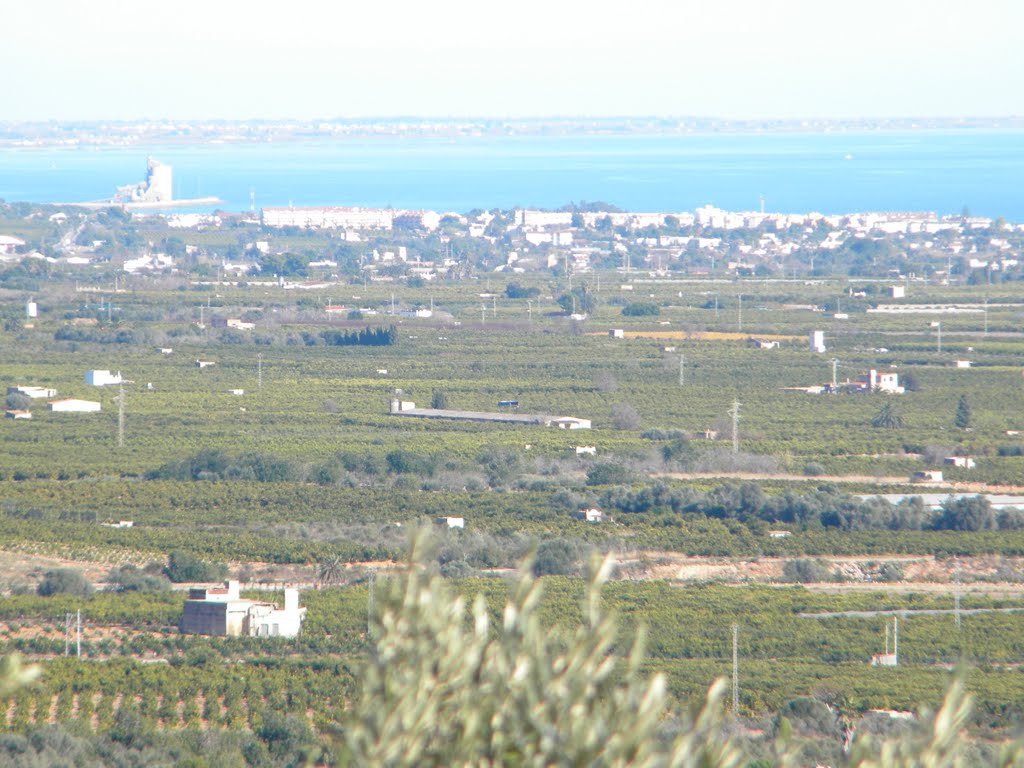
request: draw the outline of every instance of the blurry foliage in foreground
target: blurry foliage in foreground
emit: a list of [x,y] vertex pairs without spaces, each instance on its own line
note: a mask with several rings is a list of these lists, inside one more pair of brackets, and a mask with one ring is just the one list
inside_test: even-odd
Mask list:
[[[751,758],[733,732],[723,707],[725,681],[713,683],[704,702],[670,724],[665,677],[643,675],[643,632],[637,633],[624,659],[613,652],[619,642],[616,619],[601,610],[600,591],[612,568],[610,559],[595,565],[582,604],[582,622],[575,630],[549,631],[539,617],[540,587],[527,562],[496,626],[492,626],[484,599],[477,598],[470,610],[443,579],[425,568],[427,541],[421,536],[414,544],[407,574],[385,585],[370,624],[371,648],[361,679],[361,692],[343,737],[352,765],[369,766],[703,766],[719,768],[748,765]],[[978,765],[978,756],[965,734],[972,702],[958,681],[950,689],[941,710],[925,726],[895,739],[873,739],[868,733],[855,741],[842,763],[853,766],[938,766]],[[755,764],[800,766],[803,746],[786,719],[780,717],[775,738]],[[1022,755],[1020,745],[1007,744],[985,758],[989,765],[1014,765]]]

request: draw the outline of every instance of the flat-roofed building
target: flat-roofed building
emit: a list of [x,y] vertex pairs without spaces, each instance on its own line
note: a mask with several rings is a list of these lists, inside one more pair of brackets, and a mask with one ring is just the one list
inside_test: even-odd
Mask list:
[[294,637],[298,635],[307,609],[299,606],[299,594],[297,589],[287,587],[284,591],[284,608],[269,602],[241,598],[239,581],[228,581],[221,587],[203,587],[191,589],[185,604],[180,628],[182,633],[193,634],[262,637]]

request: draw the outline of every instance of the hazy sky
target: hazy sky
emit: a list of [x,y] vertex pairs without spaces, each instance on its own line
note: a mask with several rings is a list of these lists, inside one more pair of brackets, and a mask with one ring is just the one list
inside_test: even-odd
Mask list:
[[1019,0],[669,0],[518,0],[502,3],[473,0],[273,0],[171,0],[4,0],[0,13],[0,66],[5,80],[0,119],[79,119],[421,116],[692,115],[751,118],[1024,115],[1024,3]]

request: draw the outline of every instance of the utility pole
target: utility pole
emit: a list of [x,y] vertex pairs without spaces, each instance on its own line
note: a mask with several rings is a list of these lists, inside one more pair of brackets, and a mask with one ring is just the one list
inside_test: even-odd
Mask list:
[[741,405],[738,400],[734,400],[732,406],[728,412],[732,419],[732,433],[733,453],[738,453],[739,449],[739,437],[738,426],[740,418],[740,409]]
[[742,294],[739,294],[738,299],[738,317],[737,321],[738,325],[738,331],[742,333],[742,301],[743,299]]
[[734,718],[738,714],[739,694],[738,671],[738,624],[733,623],[732,628],[732,660],[733,664],[732,677],[732,709]]
[[831,361],[832,367],[832,377],[831,386],[834,393],[837,387],[837,368],[840,361],[834,357]]
[[960,566],[958,558],[956,558],[954,568],[954,605],[955,625],[958,631],[961,627],[961,620],[960,603],[961,599],[960,588]]
[[118,448],[124,448],[124,437],[125,415],[124,409],[125,399],[123,383],[119,385],[119,393],[117,397],[118,403],[118,435],[117,442]]
[[679,385],[682,387],[685,383],[685,355],[680,353],[679,378]]
[[368,576],[368,593],[367,616],[367,633],[369,633],[373,615],[375,610],[375,583],[376,569],[370,569]]
[[486,306],[483,302],[481,305],[481,325],[485,325],[486,310]]
[[263,379],[262,372],[262,353],[258,353],[258,388],[262,388]]
[[528,308],[528,313],[529,323],[532,324],[532,300],[527,300]]
[[898,617],[894,617],[893,628],[893,652],[895,663],[898,667],[899,660],[898,629]]

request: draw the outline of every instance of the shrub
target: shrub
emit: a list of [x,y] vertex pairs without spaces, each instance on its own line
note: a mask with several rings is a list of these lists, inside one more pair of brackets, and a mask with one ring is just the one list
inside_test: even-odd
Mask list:
[[972,497],[948,498],[942,505],[939,514],[933,519],[931,527],[937,530],[972,531],[991,530],[996,528],[997,519],[990,502],[986,497],[979,495]]
[[435,389],[432,391],[431,408],[442,410],[449,408],[447,394],[443,390]]
[[660,309],[657,305],[650,303],[629,303],[621,311],[623,316],[637,317],[646,316],[655,316],[660,315]]
[[613,426],[619,430],[630,430],[637,429],[640,424],[640,416],[637,410],[633,406],[628,403],[618,403],[611,408],[611,415]]
[[6,395],[5,402],[5,408],[9,410],[29,410],[32,405],[32,398],[20,392],[11,392]]
[[598,485],[631,484],[638,479],[636,474],[623,465],[611,463],[600,463],[592,466],[587,472],[587,485]]
[[538,576],[545,575],[569,575],[576,572],[580,558],[578,548],[572,543],[562,538],[543,542],[538,548],[532,566],[533,573]]
[[169,580],[165,576],[150,574],[129,564],[121,567],[112,569],[107,576],[107,583],[113,590],[121,592],[144,591],[162,591],[170,588]]
[[787,561],[783,567],[783,579],[788,582],[799,583],[813,583],[826,581],[831,577],[827,564],[819,560],[799,559]]
[[891,562],[886,562],[881,564],[878,571],[878,580],[885,582],[893,582],[902,581],[904,577],[904,569],[899,563]]
[[210,582],[223,580],[227,573],[227,566],[221,563],[213,563],[202,560],[190,553],[179,551],[170,552],[168,565],[164,570],[165,575],[173,582]]
[[45,573],[43,579],[37,587],[37,594],[41,596],[50,596],[60,594],[67,594],[80,597],[88,597],[94,590],[93,586],[80,571],[73,569],[54,569]]

